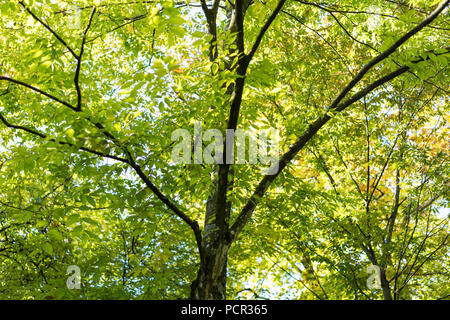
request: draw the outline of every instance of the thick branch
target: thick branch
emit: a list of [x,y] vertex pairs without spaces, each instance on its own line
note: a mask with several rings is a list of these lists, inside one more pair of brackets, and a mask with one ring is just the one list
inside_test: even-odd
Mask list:
[[[244,9],[243,0],[236,0],[234,9],[235,19],[235,26],[237,35],[236,42],[238,57],[237,78],[235,82],[231,98],[231,104],[228,122],[227,123],[227,129],[236,130],[242,99],[243,92],[245,84],[245,76],[248,64],[245,60],[244,35],[243,18],[244,20]],[[228,159],[229,155],[227,153],[226,147],[227,143],[225,137],[223,152],[223,164],[219,165],[216,204],[216,223],[220,230],[225,234],[228,232],[228,226],[226,221],[227,195],[227,191],[229,184],[229,177],[230,165]]]
[[202,9],[206,18],[208,19],[211,13],[209,8],[208,7],[206,3],[206,0],[200,0],[201,6]]
[[240,54],[244,54],[245,49],[244,44],[244,0],[235,0],[235,18],[237,37],[237,42],[236,44],[238,48]]

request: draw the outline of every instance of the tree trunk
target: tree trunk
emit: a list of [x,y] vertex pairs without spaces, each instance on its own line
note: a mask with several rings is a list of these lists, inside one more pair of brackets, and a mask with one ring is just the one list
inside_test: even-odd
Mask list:
[[209,252],[205,254],[203,261],[201,263],[196,279],[191,286],[191,299],[212,300],[226,300],[226,284],[227,262],[227,257],[229,246],[225,243],[219,243],[218,247],[210,247]]
[[[228,225],[232,203],[227,200],[226,193],[233,189],[233,169],[227,162],[228,157],[224,145],[223,154],[223,164],[216,167],[214,171],[213,188],[206,204],[206,212],[204,229],[202,237],[200,266],[198,271],[196,280],[191,284],[191,299],[205,299],[222,300],[226,299],[227,255],[232,242]],[[250,3],[248,0],[241,2],[236,2],[234,6],[227,6],[226,30],[238,34],[235,41],[236,47],[233,53],[240,55],[237,71],[238,77],[235,82],[227,87],[227,95],[231,97],[230,114],[227,125],[227,129],[236,129],[245,80],[248,63],[244,62],[243,17]],[[216,27],[217,7],[208,8],[205,4],[202,8],[208,21],[209,32],[212,37],[209,56],[211,62],[217,59],[217,32]],[[233,55],[229,55],[225,67],[229,72],[232,68]]]
[[383,292],[383,299],[386,300],[392,300],[392,297],[389,283],[386,277],[386,275],[385,268],[381,268],[380,272],[382,292]]
[[201,260],[196,280],[191,284],[191,299],[212,300],[222,300],[226,299],[227,257],[230,246],[229,240],[227,237],[227,231],[228,227],[224,219],[218,219],[216,214],[217,202],[217,187],[214,179],[214,189],[216,189],[208,199],[206,207],[206,212],[204,228],[202,237]]

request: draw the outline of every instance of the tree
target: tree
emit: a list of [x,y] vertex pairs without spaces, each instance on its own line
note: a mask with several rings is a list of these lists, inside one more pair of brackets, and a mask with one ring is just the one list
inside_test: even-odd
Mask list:
[[[256,270],[265,270],[268,256],[281,268],[280,287],[295,273],[303,275],[300,292],[315,298],[343,297],[378,297],[361,289],[362,277],[354,270],[367,263],[380,266],[383,297],[387,299],[426,295],[448,271],[439,264],[448,249],[448,218],[432,213],[444,205],[448,185],[445,147],[447,59],[449,55],[447,1],[341,1],[337,4],[300,1],[218,1],[182,2],[46,1],[2,1],[1,10],[0,110],[2,155],[2,273],[20,267],[34,272],[33,277],[18,277],[13,287],[22,286],[21,297],[35,296],[34,289],[49,297],[67,297],[64,285],[66,263],[79,265],[88,276],[82,294],[97,299],[106,296],[171,298],[189,295],[193,299],[222,299],[235,296],[246,291],[245,284]],[[281,136],[278,170],[261,175],[254,166],[231,163],[226,131],[268,129],[277,129]],[[197,120],[207,128],[218,128],[225,136],[218,164],[178,164],[171,162],[172,134],[176,129],[190,129]],[[428,282],[415,279],[424,271],[433,275]],[[292,275],[287,267],[292,262],[298,270]],[[449,293],[441,286],[433,295]],[[405,294],[413,281],[416,292]],[[420,130],[431,130],[427,139]],[[262,258],[260,267],[251,261]],[[45,286],[35,283],[43,277]],[[193,158],[198,146],[194,143]]]

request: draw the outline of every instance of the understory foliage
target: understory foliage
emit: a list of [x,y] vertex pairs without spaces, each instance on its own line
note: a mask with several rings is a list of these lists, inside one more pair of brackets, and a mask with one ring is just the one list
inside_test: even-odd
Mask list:
[[[0,0],[0,299],[167,299],[190,298],[265,299],[450,299],[449,176],[449,76],[450,24],[447,1],[421,0],[332,1],[270,0],[193,1],[51,0]],[[251,133],[275,128],[279,133],[279,171],[274,175],[264,175],[264,164],[180,164],[172,161],[172,132],[184,128],[193,134],[197,121],[206,129],[241,129]],[[67,289],[67,268],[73,264],[81,269],[81,289]],[[379,266],[381,288],[368,288],[368,266]]]

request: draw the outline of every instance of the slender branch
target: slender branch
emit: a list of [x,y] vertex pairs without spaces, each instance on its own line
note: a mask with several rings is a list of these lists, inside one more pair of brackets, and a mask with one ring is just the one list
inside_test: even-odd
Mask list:
[[[402,132],[398,134],[392,146],[384,163],[381,171],[376,180],[372,190],[367,200],[367,207],[370,204],[375,192],[377,189],[378,185],[382,178],[390,160],[393,153],[396,145],[400,136],[400,135]],[[369,188],[369,185],[366,187]]]
[[387,49],[378,55],[366,64],[340,93],[331,104],[330,109],[336,108],[342,100],[356,85],[364,76],[369,70],[377,64],[391,55],[398,48],[410,38],[416,34],[427,25],[431,23],[444,9],[448,4],[450,0],[446,0],[441,3],[432,13],[421,22],[412,29],[406,33],[391,46]]
[[79,58],[78,56],[70,46],[63,40],[61,36],[59,36],[57,32],[52,29],[49,25],[44,22],[38,17],[25,5],[24,1],[19,1],[19,3],[31,16],[48,30],[58,39],[60,43],[64,45],[75,58],[77,59]]
[[316,158],[323,171],[324,171],[327,176],[329,181],[333,188],[337,196],[340,193],[338,192],[336,182],[332,176],[326,162],[320,153],[320,151],[315,152],[315,145],[311,150],[311,151]]
[[399,20],[399,18],[393,15],[388,14],[384,13],[375,12],[360,10],[354,11],[356,10],[343,10],[335,8],[324,7],[322,8],[330,12],[336,13],[355,14],[363,14],[380,16],[397,20]]
[[81,67],[82,57],[84,52],[84,48],[86,40],[86,36],[89,29],[91,25],[94,15],[96,11],[96,7],[94,6],[91,13],[88,24],[83,34],[82,42],[80,52],[78,56],[77,66],[76,68],[74,80],[75,85],[77,93],[77,111],[81,111],[82,99],[81,91],[79,83],[79,78]]
[[[89,43],[94,41],[100,38],[121,28],[140,20],[145,19],[148,15],[147,13],[131,18],[130,20],[123,23],[109,30],[102,34],[96,36],[86,41],[86,43]],[[158,13],[159,13],[163,10],[161,8]]]
[[262,39],[272,23],[274,21],[278,14],[280,12],[286,1],[287,0],[280,0],[271,15],[265,23],[264,25],[259,32],[259,33],[250,51],[245,57],[247,63],[251,63],[250,62],[257,50],[262,40]]
[[[0,76],[0,81],[4,80],[7,81],[18,84],[41,94],[67,107],[76,112],[80,112],[81,110],[67,102],[64,101],[54,96],[35,87],[24,82],[7,77],[3,76]],[[117,138],[116,138],[110,133],[106,129],[102,124],[93,121],[90,117],[84,118],[91,123],[96,127],[118,147],[123,150],[123,146],[120,143]]]
[[450,294],[446,295],[437,299],[438,300],[445,300],[445,299],[450,297]]
[[198,247],[201,258],[203,257],[203,248],[201,242],[201,231],[197,222],[193,220],[189,217],[182,211],[168,198],[151,182],[147,175],[143,172],[141,167],[136,163],[130,151],[123,145],[120,142],[116,137],[107,131],[105,129],[103,125],[97,122],[92,122],[89,117],[87,119],[103,132],[103,134],[113,141],[114,144],[121,149],[126,154],[127,162],[144,182],[147,186],[173,213],[179,217],[191,227],[194,233]]
[[445,189],[448,190],[450,189],[450,181],[445,182],[445,186],[444,191],[436,194],[425,202],[419,206],[418,210],[421,211],[422,211],[429,207],[430,206],[437,200],[441,197],[442,197],[445,191]]
[[394,197],[394,204],[392,212],[389,218],[388,224],[387,237],[385,241],[388,245],[391,241],[394,229],[394,227],[399,208],[401,204],[400,199],[400,194],[401,190],[400,185],[400,172],[398,168],[396,171],[395,196]]
[[8,81],[13,83],[18,84],[32,90],[45,96],[69,108],[75,111],[78,109],[69,103],[58,98],[53,95],[39,89],[33,86],[19,80],[4,76],[0,76],[0,81]]
[[370,45],[355,38],[345,27],[340,21],[334,14],[333,11],[321,6],[317,4],[310,3],[299,1],[301,0],[297,0],[298,2],[306,4],[310,4],[325,11],[330,14],[344,32],[354,41],[358,43],[368,47],[373,50],[378,51],[373,47]]
[[130,165],[144,182],[147,186],[164,204],[186,223],[190,226],[194,233],[196,241],[199,251],[201,258],[203,258],[203,248],[202,244],[201,231],[199,226],[197,222],[193,220],[182,211],[169,199],[151,182],[147,175],[145,175],[139,165],[137,165],[135,161],[131,158],[129,163]]
[[[429,259],[446,244],[448,237],[449,239],[450,234],[447,234],[443,241],[440,243],[438,247],[437,247],[427,256],[425,258],[416,268],[417,269],[413,272],[412,272],[414,265],[414,263],[411,267],[411,272],[408,273],[404,282],[401,287],[397,290],[397,294],[398,294],[404,289],[407,284],[416,274]],[[416,258],[416,260],[419,254],[419,252],[418,251]]]
[[345,168],[349,175],[356,188],[356,189],[363,200],[365,199],[361,189],[359,185],[356,180],[355,180],[351,171],[352,170],[349,170],[348,166],[343,157],[339,148],[339,145],[337,139],[336,141],[331,137],[332,144],[336,152]]
[[310,27],[306,24],[302,22],[299,18],[287,11],[283,10],[280,11],[285,14],[294,20],[299,23],[305,28],[313,32],[319,37],[334,51],[337,56],[343,63],[349,73],[353,76],[354,76],[349,66],[349,62],[348,59],[338,52],[336,48],[321,34],[320,35],[319,31]]
[[[9,128],[24,131],[31,134],[39,137],[43,139],[64,145],[75,146],[74,144],[68,142],[62,141],[58,141],[56,138],[48,139],[48,135],[47,135],[38,131],[34,129],[23,126],[12,124],[0,113],[0,120],[3,124]],[[95,150],[90,148],[84,147],[80,147],[79,149],[99,156],[112,159],[118,161],[125,163],[129,163],[126,159]]]

